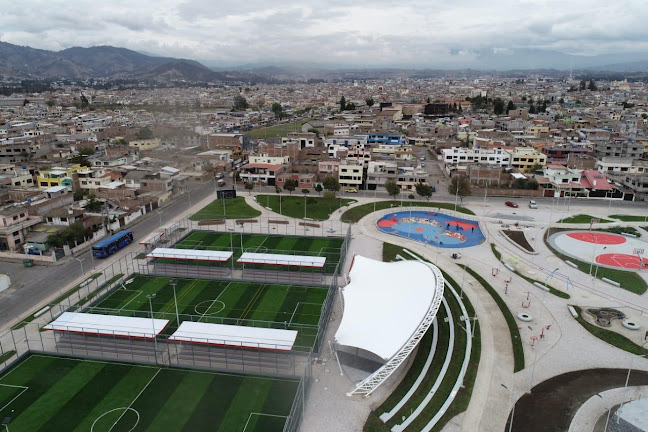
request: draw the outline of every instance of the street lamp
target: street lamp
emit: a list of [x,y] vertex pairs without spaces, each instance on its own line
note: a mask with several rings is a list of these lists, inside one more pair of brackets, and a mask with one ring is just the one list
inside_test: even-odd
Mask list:
[[[617,412],[617,425],[619,422],[620,416],[618,415],[623,407],[627,394],[629,381],[631,372],[633,365],[635,355],[632,355],[630,364],[624,387],[625,389],[623,398],[618,411]],[[648,356],[648,354],[644,354],[642,355],[636,355],[639,357],[644,357],[644,358]],[[647,342],[645,342],[641,345],[642,349],[647,343],[648,345],[648,340]]]
[[146,294],[147,299],[148,297],[150,308],[150,312],[152,328],[152,336],[154,341],[154,345],[156,361],[157,361],[157,350],[158,352],[157,344],[155,328],[155,322],[153,314],[152,301],[152,299],[156,297],[156,294]]
[[82,275],[86,275],[85,274],[83,267],[83,260],[86,258],[76,258],[75,256],[75,258],[80,264]]
[[176,279],[171,279],[169,282],[173,289],[174,300],[176,316],[176,320],[178,327],[180,324],[178,308],[178,305],[176,293],[176,286],[178,282]]
[[509,424],[508,432],[511,432],[513,423],[515,410],[516,402],[517,401],[513,401],[513,390],[509,389],[506,385],[502,384],[500,385],[505,389],[509,392],[510,396],[509,406],[512,402],[512,405],[511,418]]
[[604,431],[602,432],[607,432],[607,429],[611,412],[612,405],[610,404],[608,400],[599,393],[595,394],[602,399],[603,400],[604,400],[608,408],[607,411],[606,423],[605,424]]

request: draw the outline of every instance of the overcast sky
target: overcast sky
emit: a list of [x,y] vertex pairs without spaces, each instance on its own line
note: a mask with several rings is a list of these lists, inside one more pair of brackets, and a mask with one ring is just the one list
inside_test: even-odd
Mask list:
[[1,0],[0,41],[58,51],[73,46],[113,45],[152,54],[194,59],[215,65],[230,65],[266,62],[303,62],[367,66],[386,65],[423,66],[453,63],[459,65],[473,59],[476,52],[519,48],[553,50],[565,53],[587,55],[629,52],[648,52],[648,0],[410,0],[302,1],[271,0],[189,0],[184,2],[167,0],[113,0],[109,2],[78,0],[27,0],[17,1]]

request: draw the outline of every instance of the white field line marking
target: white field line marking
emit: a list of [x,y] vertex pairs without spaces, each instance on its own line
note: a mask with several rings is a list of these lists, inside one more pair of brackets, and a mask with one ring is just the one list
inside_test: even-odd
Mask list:
[[[255,252],[255,253],[258,252],[258,251],[265,242],[269,237],[270,236],[266,236],[262,242],[256,247]],[[267,252],[267,247],[266,250]]]
[[298,302],[294,310],[290,320],[288,323],[288,327],[289,326],[291,325],[297,310],[300,304],[305,304],[322,306],[322,304],[305,302]]
[[[219,301],[220,296],[224,294],[224,293],[231,284],[233,282],[229,282],[217,297],[217,298],[213,300],[206,310],[202,315],[198,322],[200,322],[207,314],[207,313],[212,306],[218,301]],[[222,304],[225,305],[225,303],[221,301]]]
[[288,419],[288,416],[279,415],[260,413],[252,412],[251,414],[250,412],[248,419],[242,432],[245,432],[247,428],[252,416],[254,415],[261,416],[275,417]]
[[133,400],[122,414],[111,427],[108,432],[112,431],[112,430],[117,424],[125,414],[125,413],[129,411],[129,410],[135,402],[148,387],[151,383],[157,376],[162,369],[158,367],[158,369],[154,375],[144,387],[140,392]]
[[123,310],[133,301],[142,293],[142,291],[138,291],[136,295],[130,300],[122,307],[119,309],[119,313]]
[[1,412],[10,405],[26,391],[30,388],[23,386],[21,386],[2,384],[0,382],[0,386],[4,386],[14,388],[22,388],[22,391],[3,406],[0,408],[0,412]]

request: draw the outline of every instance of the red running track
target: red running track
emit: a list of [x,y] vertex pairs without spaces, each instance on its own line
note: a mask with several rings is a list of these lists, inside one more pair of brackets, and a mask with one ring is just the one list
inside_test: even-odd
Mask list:
[[613,234],[603,233],[581,232],[573,232],[566,235],[577,240],[589,243],[597,244],[602,245],[617,245],[625,243],[627,241],[625,237],[619,235]]

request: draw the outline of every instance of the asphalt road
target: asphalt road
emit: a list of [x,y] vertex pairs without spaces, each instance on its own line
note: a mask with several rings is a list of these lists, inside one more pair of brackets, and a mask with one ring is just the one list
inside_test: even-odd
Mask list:
[[[70,283],[81,276],[81,264],[70,257],[66,257],[61,264],[48,266],[35,263],[34,267],[24,269],[22,262],[18,263],[6,261],[0,261],[0,273],[9,275],[12,285],[9,289],[0,293],[0,330],[20,316],[24,316],[37,305],[45,301]],[[190,206],[190,200],[193,205],[214,192],[214,182],[208,182],[194,187],[190,192],[180,196],[160,211],[150,213],[130,227],[134,234],[135,242],[139,241],[142,237],[177,217]],[[81,260],[86,274],[91,272],[94,263],[99,264],[98,260],[93,259],[90,250],[75,256]],[[133,251],[129,247],[119,252],[116,256],[121,256]]]

